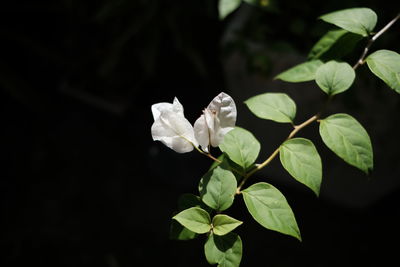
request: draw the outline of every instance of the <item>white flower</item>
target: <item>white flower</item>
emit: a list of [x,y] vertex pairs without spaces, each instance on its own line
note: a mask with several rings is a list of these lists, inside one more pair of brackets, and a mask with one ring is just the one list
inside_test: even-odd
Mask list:
[[160,141],[170,148],[179,153],[191,152],[195,146],[199,146],[194,136],[194,131],[192,126],[188,120],[184,116],[183,107],[175,96],[173,103],[158,103],[151,106],[152,112],[155,121],[151,127],[152,139]]
[[234,128],[236,121],[237,112],[235,104],[232,98],[227,94],[222,92],[211,101],[207,108],[203,110],[203,115],[201,115],[199,119],[197,119],[194,125],[194,131],[195,137],[198,142],[204,151],[208,152],[209,146],[217,147],[222,141],[225,134]]

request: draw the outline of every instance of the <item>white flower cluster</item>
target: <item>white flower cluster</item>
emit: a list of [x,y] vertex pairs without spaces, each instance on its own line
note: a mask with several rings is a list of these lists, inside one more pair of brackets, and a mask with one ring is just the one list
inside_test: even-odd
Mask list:
[[164,102],[155,104],[151,107],[154,120],[151,130],[153,140],[160,141],[170,148],[179,153],[184,153],[192,151],[194,147],[200,146],[204,152],[209,152],[209,146],[217,147],[222,141],[225,134],[234,128],[237,115],[236,105],[231,97],[225,93],[221,92],[218,96],[216,96],[204,110],[202,115],[195,121],[194,128],[184,116],[184,110],[182,105],[175,96],[173,104]]

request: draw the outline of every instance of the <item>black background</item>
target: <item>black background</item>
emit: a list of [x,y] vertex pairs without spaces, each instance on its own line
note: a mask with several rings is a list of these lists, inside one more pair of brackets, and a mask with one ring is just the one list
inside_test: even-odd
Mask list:
[[[243,51],[243,44],[239,42],[230,46],[221,46],[221,38],[229,23],[235,19],[235,13],[222,22],[218,19],[216,0],[177,1],[148,0],[82,1],[63,0],[50,2],[30,1],[8,1],[0,7],[0,67],[1,175],[0,179],[1,227],[0,238],[2,266],[130,266],[208,266],[203,254],[204,237],[191,241],[173,241],[168,239],[170,219],[180,194],[187,192],[196,193],[197,182],[211,162],[198,153],[178,154],[151,139],[150,128],[153,121],[149,106],[158,102],[171,102],[176,95],[183,104],[187,118],[193,122],[211,99],[222,90],[229,93],[224,76],[223,60],[230,50]],[[389,262],[397,263],[399,228],[399,187],[395,184],[384,194],[365,205],[353,207],[324,196],[324,184],[319,199],[304,189],[277,182],[276,186],[285,194],[296,215],[304,242],[261,228],[247,213],[240,200],[228,212],[246,223],[237,230],[244,242],[243,266],[385,266]],[[269,52],[290,45],[292,51],[303,57],[328,27],[315,19],[325,13],[354,6],[367,6],[375,10],[379,17],[378,28],[383,26],[400,11],[398,4],[381,1],[294,1],[271,1],[272,8],[265,10],[254,8],[254,16],[243,36],[261,42],[272,40],[277,44]],[[353,94],[338,99],[367,117],[372,113],[392,126],[380,130],[371,125],[366,128],[378,139],[372,138],[374,145],[384,147],[375,154],[375,172],[367,178],[360,172],[349,167],[341,174],[348,179],[368,181],[398,174],[399,158],[396,153],[399,147],[398,132],[400,96],[372,77],[363,68],[360,75],[373,85],[372,94],[381,96],[376,101],[384,102],[395,98],[392,111],[373,110],[357,101],[357,95]],[[277,74],[270,70],[273,60],[259,63],[250,56],[249,71],[270,80]],[[398,52],[399,26],[397,22],[375,48],[390,48]],[[322,149],[322,157],[327,170],[341,163],[326,149]],[[246,124],[238,115],[238,125]],[[260,88],[253,94],[265,92],[265,88]],[[264,180],[256,176],[253,182]],[[332,176],[329,184],[336,184]],[[271,167],[280,168],[276,162]]]

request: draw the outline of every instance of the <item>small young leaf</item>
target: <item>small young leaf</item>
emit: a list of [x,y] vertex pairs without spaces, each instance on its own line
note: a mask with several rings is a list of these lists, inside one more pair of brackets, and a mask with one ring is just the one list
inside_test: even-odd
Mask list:
[[246,189],[241,191],[247,208],[254,219],[264,227],[268,229],[292,236],[301,241],[300,231],[297,225],[295,217],[290,207],[282,193],[278,189],[267,183],[261,182],[252,185]]
[[311,60],[313,61],[308,61],[295,66],[281,73],[275,77],[275,79],[279,79],[287,82],[291,82],[295,83],[300,82],[310,81],[315,79],[315,74],[319,66],[323,65],[322,61],[318,60]]
[[352,67],[348,63],[342,62],[341,63],[334,61],[330,61],[319,67],[317,71],[315,78],[316,82],[321,89],[326,93],[331,96],[345,91],[350,88],[355,78],[355,73]]
[[389,87],[393,89],[398,93],[400,93],[400,54],[393,51],[387,50],[378,50],[367,57],[366,61],[370,70],[378,77],[384,81]]
[[211,229],[211,220],[208,212],[200,208],[196,207],[194,207],[184,210],[173,217],[173,219],[177,220],[178,222],[191,231],[200,234],[209,232]]
[[203,202],[213,209],[218,211],[222,211],[230,207],[234,200],[234,196],[236,192],[237,185],[237,181],[235,177],[231,171],[225,168],[221,164],[215,168],[207,172],[201,179],[199,184],[199,188],[200,196]]
[[372,10],[368,8],[350,8],[352,9],[347,9],[333,12],[319,17],[326,22],[333,24],[350,32],[361,35],[365,37],[369,35],[373,30],[377,22],[377,17],[376,13]]
[[218,8],[219,14],[220,19],[222,20],[227,16],[233,12],[240,6],[241,2],[241,0],[219,0]]
[[320,121],[320,126],[319,130],[323,141],[333,152],[349,164],[358,168],[366,173],[373,168],[373,155],[371,142],[367,132],[359,122],[348,114],[334,114]]
[[260,144],[257,140],[252,133],[242,128],[237,127],[226,134],[222,143],[219,147],[222,151],[228,155],[231,160],[245,169],[250,168],[257,158],[260,150]]
[[244,222],[235,219],[227,215],[218,214],[217,213],[212,220],[213,229],[212,229],[214,234],[220,236],[225,235],[230,232],[243,223]]
[[276,122],[289,123],[293,122],[293,120],[296,114],[296,105],[294,101],[286,94],[282,93],[267,93],[255,96],[245,101],[245,103],[251,111],[254,114],[258,117],[264,119],[276,121]]
[[284,168],[297,180],[307,186],[314,191],[317,196],[319,195],[321,181],[322,179],[322,166],[321,159],[314,145],[310,140],[302,138],[294,138],[286,141],[281,145],[280,150],[280,160]]
[[309,53],[308,58],[310,60],[322,59],[322,60],[326,61],[334,59],[340,59],[348,54],[353,51],[356,45],[362,38],[362,36],[347,31],[342,29],[336,29],[327,32],[313,47]]
[[214,234],[210,234],[204,246],[205,255],[207,260],[210,264],[218,264],[219,267],[239,267],[242,256],[242,241],[239,235],[232,232],[227,234],[222,236],[218,236]]

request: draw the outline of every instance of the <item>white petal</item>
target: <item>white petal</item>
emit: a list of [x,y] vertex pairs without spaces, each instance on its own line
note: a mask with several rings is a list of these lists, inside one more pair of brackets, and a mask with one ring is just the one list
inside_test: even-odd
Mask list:
[[172,110],[173,105],[170,103],[164,102],[160,102],[162,103],[153,104],[151,107],[152,112],[154,120],[156,121],[159,117],[160,116],[162,111],[168,110]]
[[201,147],[204,151],[208,152],[208,147],[210,143],[209,136],[210,136],[209,131],[209,130],[205,115],[203,114],[195,121],[194,126],[194,134],[196,139]]
[[184,110],[182,105],[176,97],[175,97],[172,104],[171,103],[163,102],[155,104],[152,105],[151,108],[154,120],[157,120],[163,111],[173,111],[178,114],[184,116]]
[[189,152],[193,150],[193,145],[198,146],[197,142],[194,136],[193,128],[189,121],[181,115],[169,110],[164,110],[159,116],[157,120],[153,124],[151,129],[153,140],[158,140],[165,144],[165,145],[179,153]]
[[183,116],[184,116],[184,109],[182,105],[177,98],[176,96],[173,101],[173,110],[174,112]]
[[221,128],[230,127],[234,127],[236,122],[237,112],[235,103],[233,99],[227,94],[223,92],[222,92],[212,100],[208,107],[209,110],[213,110],[217,112],[217,116],[219,120],[220,126]]
[[211,138],[211,145],[214,147],[218,147],[222,142],[224,137],[230,130],[234,129],[234,127],[226,127],[222,128],[218,128],[218,129]]
[[233,99],[227,94],[222,92],[217,96],[213,99],[207,108],[213,115],[212,120],[213,123],[209,123],[210,133],[210,146],[216,147],[222,142],[225,135],[228,132],[235,126],[237,113],[236,106]]

